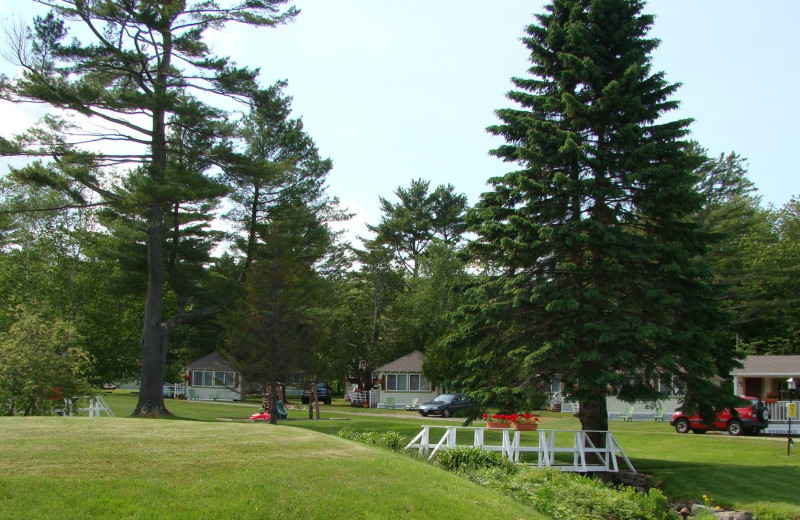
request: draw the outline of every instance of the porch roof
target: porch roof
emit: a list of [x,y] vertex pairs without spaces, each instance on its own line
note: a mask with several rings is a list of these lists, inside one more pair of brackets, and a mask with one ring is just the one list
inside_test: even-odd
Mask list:
[[733,370],[732,375],[737,376],[776,377],[789,377],[800,376],[800,355],[767,355],[765,356],[748,356],[743,362],[743,368]]

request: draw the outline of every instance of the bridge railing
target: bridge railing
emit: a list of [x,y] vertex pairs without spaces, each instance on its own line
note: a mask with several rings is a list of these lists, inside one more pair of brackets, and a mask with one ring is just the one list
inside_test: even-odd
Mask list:
[[[454,448],[458,446],[471,446],[483,450],[500,452],[502,456],[517,463],[521,463],[523,453],[536,453],[536,462],[524,462],[541,467],[550,467],[573,472],[619,472],[623,462],[629,471],[636,472],[632,464],[611,431],[541,429],[529,432],[510,429],[492,430],[501,433],[501,442],[492,444],[487,443],[485,434],[487,427],[466,427],[439,425],[423,425],[422,430],[404,449],[418,449],[420,454],[429,454],[428,460],[432,459],[440,450]],[[471,444],[458,444],[458,433],[469,431],[473,432]],[[600,434],[604,441],[604,446],[596,446],[590,438],[590,434]],[[560,454],[572,454],[571,462],[564,462],[564,458],[556,458]],[[444,433],[440,438],[431,432],[444,429]],[[523,436],[527,441],[522,444]]]

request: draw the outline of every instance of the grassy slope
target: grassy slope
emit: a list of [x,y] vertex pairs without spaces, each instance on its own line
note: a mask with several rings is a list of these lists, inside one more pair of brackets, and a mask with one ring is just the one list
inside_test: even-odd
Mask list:
[[[712,433],[701,435],[679,435],[665,422],[614,422],[610,426],[637,470],[653,475],[666,495],[681,500],[700,500],[705,493],[718,505],[748,509],[763,505],[800,514],[800,495],[796,491],[800,476],[800,452],[796,446],[793,455],[786,457],[786,440],[761,437],[733,437]],[[461,424],[458,420],[445,421],[440,418],[400,418],[401,412],[382,411],[377,417],[371,415],[377,410],[361,410],[335,404],[321,407],[323,418],[335,418],[340,420],[306,421],[307,411],[290,410],[290,420],[281,424],[332,434],[345,427],[362,429],[393,430],[410,438],[419,433],[421,424]],[[230,406],[208,403],[170,401],[168,407],[180,418],[205,421],[223,418],[246,418],[257,409],[258,405]],[[544,414],[541,428],[579,429],[579,422],[568,414]],[[135,405],[135,397],[116,392],[105,398],[119,416],[130,413]]]
[[302,429],[261,424],[97,418],[0,418],[0,518],[86,518],[123,519],[184,518],[379,519],[395,517],[415,518],[539,518],[534,512],[504,497],[411,458]]

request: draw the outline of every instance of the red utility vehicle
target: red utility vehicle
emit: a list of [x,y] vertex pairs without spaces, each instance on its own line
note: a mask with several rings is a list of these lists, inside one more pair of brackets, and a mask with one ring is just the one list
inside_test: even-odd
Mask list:
[[739,396],[742,401],[740,405],[732,409],[726,409],[718,412],[712,424],[705,423],[699,414],[688,416],[681,412],[674,413],[670,421],[670,425],[674,426],[678,433],[688,433],[690,430],[697,434],[705,434],[709,429],[727,431],[732,435],[737,436],[743,434],[756,435],[768,426],[769,411],[764,404],[757,397]]

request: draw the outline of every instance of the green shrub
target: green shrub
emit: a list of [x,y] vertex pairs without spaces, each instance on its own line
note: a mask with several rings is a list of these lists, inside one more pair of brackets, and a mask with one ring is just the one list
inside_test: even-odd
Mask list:
[[509,473],[515,471],[515,465],[506,459],[502,458],[500,454],[496,452],[485,451],[474,447],[459,446],[452,449],[447,449],[438,451],[434,460],[434,464],[449,471],[460,472],[473,471],[488,468],[498,468]]
[[605,484],[599,480],[550,469],[522,468],[512,474],[500,471],[496,467],[476,471],[467,475],[474,481],[484,486],[495,489],[533,507],[542,513],[555,519],[609,519],[623,518],[633,520],[655,520],[677,518],[675,514],[669,510],[667,498],[657,489],[652,489],[647,494],[639,493],[628,487],[617,488]]
[[0,333],[0,415],[44,415],[55,409],[64,407],[64,397],[91,395],[92,390],[86,377],[91,362],[87,353],[76,345],[80,339],[74,327],[65,321],[47,319],[19,308],[17,319],[8,330]]
[[394,451],[402,451],[410,440],[405,436],[393,431],[383,432],[378,432],[374,430],[357,430],[346,428],[337,433],[338,437],[359,442],[373,446],[380,447]]

